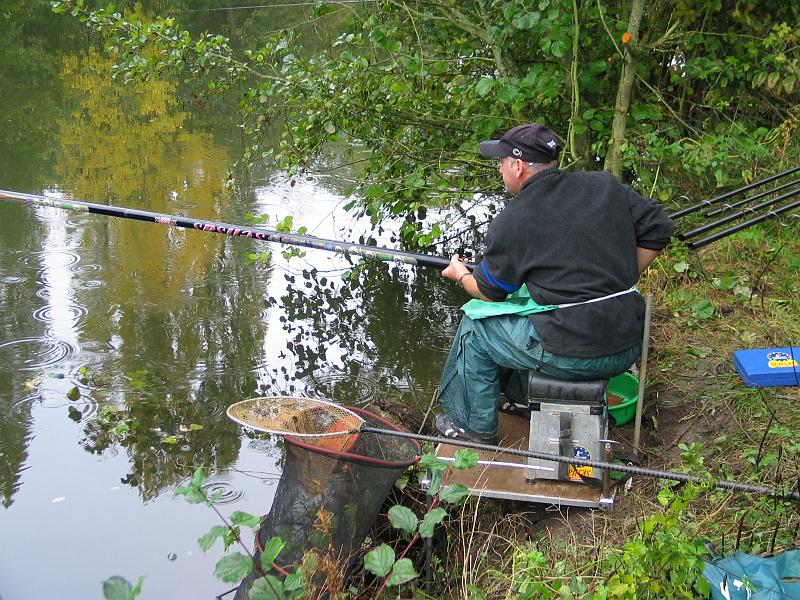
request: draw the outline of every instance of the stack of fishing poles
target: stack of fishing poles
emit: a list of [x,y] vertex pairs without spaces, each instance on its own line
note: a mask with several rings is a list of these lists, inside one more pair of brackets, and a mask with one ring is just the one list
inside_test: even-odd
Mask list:
[[[702,225],[680,232],[677,237],[686,242],[690,249],[697,249],[759,223],[800,208],[800,165],[790,169],[669,214],[674,221],[684,216],[705,210],[704,217],[710,220]],[[800,219],[800,214],[791,214],[793,218]],[[739,220],[739,222],[728,227],[724,227]]]

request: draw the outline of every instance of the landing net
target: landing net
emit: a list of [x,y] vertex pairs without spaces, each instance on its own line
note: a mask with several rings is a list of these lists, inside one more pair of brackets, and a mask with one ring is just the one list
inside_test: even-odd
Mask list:
[[359,415],[348,409],[333,403],[317,399],[280,396],[282,397],[264,397],[240,401],[228,407],[227,414],[232,420],[247,428],[278,435],[286,436],[324,438],[357,433],[365,422]]

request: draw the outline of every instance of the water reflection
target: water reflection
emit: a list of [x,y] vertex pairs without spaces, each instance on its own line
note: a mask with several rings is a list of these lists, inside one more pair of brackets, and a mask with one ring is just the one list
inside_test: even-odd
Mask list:
[[[187,565],[182,580],[177,574],[206,526],[191,508],[169,501],[171,489],[201,464],[212,472],[208,482],[231,502],[225,508],[267,513],[283,458],[275,440],[247,437],[223,416],[228,404],[250,397],[288,392],[379,408],[414,404],[414,389],[426,404],[436,383],[461,294],[450,287],[445,295],[438,273],[376,263],[342,277],[358,263],[316,250],[286,262],[280,247],[117,219],[0,203],[0,503],[0,527],[9,538],[27,540],[0,550],[0,564],[19,575],[1,577],[11,597],[47,597],[29,592],[25,564],[52,564],[52,577],[68,590],[96,590],[99,581],[128,565],[130,578],[147,573],[149,585],[166,597],[178,597],[188,581],[199,583],[191,590],[207,592],[211,569]],[[232,185],[228,178],[233,159],[241,155],[237,132],[219,127],[220,112],[189,113],[194,105],[173,82],[155,81],[124,88],[112,82],[110,60],[94,48],[56,54],[46,52],[2,13],[8,44],[0,48],[0,71],[9,85],[0,89],[0,115],[9,126],[0,130],[0,187],[73,196],[95,202],[239,223],[249,214],[290,215],[316,235],[356,241],[373,232],[341,211],[342,193],[351,178],[347,172],[311,173],[291,180],[266,170],[238,173]],[[34,0],[8,13],[27,18],[31,30],[47,30],[47,1]],[[181,559],[167,566],[150,560],[152,540],[186,543]],[[62,566],[51,536],[94,550]],[[230,18],[231,27],[246,24],[262,31],[276,12]],[[353,149],[341,147],[321,159],[321,169],[352,160]],[[247,266],[246,254],[267,249],[273,252],[267,265]],[[30,85],[25,86],[24,69],[9,68],[15,60],[29,67]],[[58,513],[42,509],[61,496]],[[391,244],[390,231],[378,243]],[[36,547],[35,560],[23,551]],[[166,526],[186,526],[179,534]]]

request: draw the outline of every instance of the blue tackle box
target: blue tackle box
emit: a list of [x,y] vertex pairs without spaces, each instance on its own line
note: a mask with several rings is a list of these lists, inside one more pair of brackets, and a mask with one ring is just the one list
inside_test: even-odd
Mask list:
[[779,348],[740,350],[734,352],[733,361],[736,369],[747,387],[795,386],[800,384],[800,347],[787,347]]

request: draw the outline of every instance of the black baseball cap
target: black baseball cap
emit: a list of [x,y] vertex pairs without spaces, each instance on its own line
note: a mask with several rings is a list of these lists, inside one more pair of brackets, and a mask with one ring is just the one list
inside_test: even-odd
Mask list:
[[480,154],[486,157],[503,157],[510,156],[530,163],[549,163],[558,158],[561,147],[553,131],[546,127],[535,123],[516,126],[506,132],[500,139],[480,142],[479,147]]

